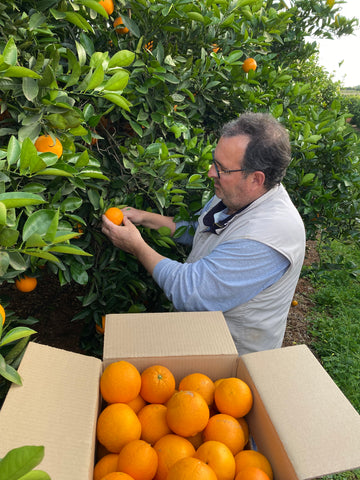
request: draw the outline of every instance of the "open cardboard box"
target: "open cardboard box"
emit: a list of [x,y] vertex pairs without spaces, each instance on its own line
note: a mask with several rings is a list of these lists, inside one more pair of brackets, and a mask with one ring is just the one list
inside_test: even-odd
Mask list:
[[0,413],[0,458],[13,448],[28,445],[45,445],[45,456],[39,467],[48,473],[53,480],[92,480],[95,450],[95,428],[101,402],[99,391],[99,380],[103,367],[121,358],[130,361],[140,369],[159,362],[171,369],[177,380],[189,373],[197,371],[204,372],[214,379],[237,375],[248,383],[254,395],[254,405],[247,419],[255,446],[270,459],[276,480],[303,480],[360,467],[360,416],[345,397],[306,346],[302,345],[249,354],[239,357],[222,314],[218,312],[176,313],[107,315],[104,344],[103,363],[98,359],[30,342],[19,369],[24,386],[11,386]]

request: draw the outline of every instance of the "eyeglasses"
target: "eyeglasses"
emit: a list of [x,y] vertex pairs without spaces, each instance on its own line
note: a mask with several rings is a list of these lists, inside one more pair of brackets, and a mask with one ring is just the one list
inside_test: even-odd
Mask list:
[[212,151],[212,154],[213,162],[218,178],[220,178],[220,174],[230,174],[234,172],[239,172],[248,170],[244,168],[240,169],[235,169],[231,170],[227,169],[220,170],[219,167],[220,164],[216,161],[214,153],[214,151]]

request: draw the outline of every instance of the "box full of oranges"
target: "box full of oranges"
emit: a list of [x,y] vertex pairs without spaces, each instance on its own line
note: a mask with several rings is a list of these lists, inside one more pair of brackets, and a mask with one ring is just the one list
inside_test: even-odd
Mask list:
[[360,467],[360,417],[305,344],[248,354],[239,357],[221,312],[203,312],[189,313],[114,314],[106,315],[103,358],[100,359],[30,342],[18,370],[24,385],[11,387],[0,411],[0,459],[11,449],[26,445],[44,445],[46,454],[38,468],[48,473],[51,479],[68,480],[266,480],[303,480]]

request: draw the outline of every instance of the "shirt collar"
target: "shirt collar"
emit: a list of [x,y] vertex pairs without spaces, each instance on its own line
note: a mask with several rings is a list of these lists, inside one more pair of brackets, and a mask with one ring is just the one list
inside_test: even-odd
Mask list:
[[219,216],[218,214],[227,210],[227,208],[221,199],[217,204],[206,213],[203,219],[203,222],[209,232],[219,234],[225,229],[231,219],[236,215],[245,209],[248,205],[245,206],[238,210],[234,213],[230,215],[225,216],[220,220],[216,220]]

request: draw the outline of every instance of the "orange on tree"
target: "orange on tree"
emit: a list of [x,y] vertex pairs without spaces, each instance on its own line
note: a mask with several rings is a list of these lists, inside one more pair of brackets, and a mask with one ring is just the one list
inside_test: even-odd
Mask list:
[[212,468],[202,461],[193,457],[186,457],[176,462],[170,469],[166,480],[217,480],[217,477],[215,473]]
[[193,456],[195,452],[194,446],[185,438],[174,434],[169,434],[162,437],[154,444],[154,448],[158,456],[158,468],[154,480],[166,480],[170,468],[180,459]]
[[235,477],[235,480],[270,480],[268,475],[262,470],[260,468],[254,467],[247,467],[238,473],[237,473]]
[[214,397],[215,386],[213,381],[206,375],[201,373],[192,373],[182,378],[179,383],[179,390],[190,390],[195,391],[201,394],[209,406],[213,403]]
[[214,440],[224,443],[231,451],[235,455],[245,447],[246,441],[244,430],[237,419],[227,414],[216,414],[210,418],[203,432],[203,437],[204,441]]
[[224,378],[215,389],[214,396],[214,401],[219,412],[231,415],[236,418],[245,416],[251,409],[253,402],[253,398],[251,390],[247,383],[236,377]]
[[243,450],[235,455],[235,474],[239,473],[242,470],[249,467],[256,467],[264,471],[268,476],[270,480],[273,480],[273,473],[271,465],[267,458],[264,455],[257,451],[251,450]]
[[257,67],[257,63],[254,58],[247,58],[243,63],[242,68],[245,73],[247,73],[251,70],[255,71]]
[[110,16],[113,12],[114,10],[114,5],[113,0],[99,0],[99,4],[103,6],[103,7]]
[[100,414],[98,418],[96,432],[98,441],[105,446],[108,451],[112,453],[119,453],[123,446],[130,441],[140,439],[141,433],[141,424],[135,413],[127,404],[121,403],[116,403],[106,406],[105,408]]
[[167,404],[167,422],[171,430],[177,434],[186,437],[194,436],[205,428],[209,420],[210,413],[208,405],[202,396],[198,393],[193,391],[183,390],[175,393],[170,399]]
[[119,472],[115,471],[117,472],[112,472],[108,474],[100,480],[135,480],[133,477],[123,472]]
[[6,316],[5,310],[1,304],[0,305],[0,312],[2,320],[2,325],[4,325]]
[[141,424],[142,429],[141,432],[141,439],[147,442],[153,446],[158,440],[165,435],[172,433],[167,423],[166,418],[167,407],[163,404],[159,404],[151,403],[152,404],[145,405],[137,414]]
[[140,373],[134,365],[124,360],[119,360],[121,361],[114,362],[108,365],[103,372],[100,379],[100,389],[102,397],[108,403],[126,403],[136,398],[140,392],[141,382],[141,378]]
[[141,372],[141,385],[140,394],[144,399],[146,401],[150,403],[164,403],[168,401],[175,391],[175,379],[173,374],[167,367],[160,365],[152,365]]
[[152,480],[157,470],[158,462],[158,457],[156,452],[150,444],[143,440],[139,439],[140,440],[135,440],[128,443],[122,448],[118,456],[118,461],[117,470],[128,474],[134,478],[134,480]]
[[101,458],[95,465],[93,475],[93,480],[102,480],[103,477],[108,474],[117,470],[118,454],[116,453],[109,453]]
[[105,215],[108,219],[114,223],[114,224],[119,225],[122,223],[123,219],[124,216],[122,210],[117,207],[110,207],[110,208],[106,210]]
[[119,25],[124,25],[121,16],[120,16],[116,18],[113,24],[113,28],[114,27],[116,32],[122,35],[123,35],[129,32],[129,29],[126,27],[125,26],[119,27]]
[[25,275],[15,280],[15,285],[18,290],[22,292],[30,292],[34,290],[36,288],[37,284],[37,279],[34,277],[30,277]]
[[34,144],[38,152],[48,152],[56,154],[59,159],[63,153],[63,149],[62,144],[58,138],[53,139],[50,135],[41,135],[36,139],[35,144]]
[[235,475],[235,461],[234,456],[228,447],[224,443],[217,441],[206,441],[200,445],[195,454],[194,457],[203,461],[213,469],[216,475],[218,480],[233,480]]
[[215,54],[216,53],[218,52],[220,48],[219,47],[216,43],[213,43],[212,46],[212,50]]

